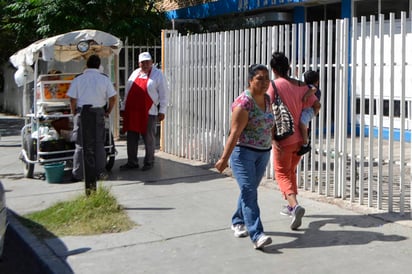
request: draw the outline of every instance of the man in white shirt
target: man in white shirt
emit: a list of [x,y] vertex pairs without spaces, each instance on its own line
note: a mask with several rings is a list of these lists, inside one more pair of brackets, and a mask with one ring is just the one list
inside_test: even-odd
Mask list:
[[[96,174],[97,179],[104,179],[108,177],[105,172],[106,158],[106,152],[104,147],[105,143],[105,116],[108,116],[114,107],[116,100],[116,92],[110,79],[104,74],[99,71],[101,61],[97,55],[91,55],[87,61],[87,67],[82,74],[78,75],[72,82],[67,94],[70,98],[71,111],[74,116],[74,122],[73,137],[76,141],[76,145],[73,162],[72,181],[78,181],[82,180],[84,175],[83,164],[83,136],[95,136],[95,147],[94,156],[95,169],[92,173]],[[90,127],[84,128],[88,132],[82,132],[81,119],[81,113],[86,110],[96,116],[96,124]]]

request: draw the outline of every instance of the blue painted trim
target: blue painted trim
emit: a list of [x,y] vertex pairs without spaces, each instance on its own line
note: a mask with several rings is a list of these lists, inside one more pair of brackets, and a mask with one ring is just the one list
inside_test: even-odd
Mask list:
[[341,18],[351,18],[352,16],[352,0],[341,0]]
[[277,0],[275,4],[272,4],[271,1],[247,1],[247,6],[243,6],[239,4],[239,0],[218,0],[220,1],[211,2],[189,7],[179,9],[166,12],[166,16],[169,20],[176,19],[201,19],[211,17],[224,15],[229,14],[246,12],[251,11],[258,9],[279,6],[284,6],[293,3],[295,4],[305,2],[305,0]]
[[[385,140],[389,140],[389,132],[390,134],[389,128],[383,128],[382,133],[382,138]],[[405,142],[411,143],[411,131],[409,130],[405,130],[404,135]],[[400,141],[401,134],[399,129],[394,129],[393,138],[396,141]],[[365,125],[364,128],[365,137],[369,137],[370,126]],[[376,139],[377,138],[379,132],[377,127],[373,127],[373,135]],[[360,136],[360,126],[358,123],[356,126],[356,136]]]
[[293,19],[294,19],[294,23],[306,23],[305,8],[300,6],[294,8]]
[[[169,19],[198,19],[227,14],[230,13],[237,12],[239,8],[238,7],[238,1],[234,0],[229,0],[225,1],[220,1],[205,3],[203,4],[180,9],[167,12],[166,15]],[[251,1],[254,2],[256,1]]]

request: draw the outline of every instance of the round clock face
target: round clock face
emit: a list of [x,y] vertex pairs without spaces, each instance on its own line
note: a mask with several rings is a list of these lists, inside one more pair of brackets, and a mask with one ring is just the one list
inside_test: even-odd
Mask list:
[[78,51],[83,52],[81,53],[88,51],[89,47],[89,43],[86,41],[80,41],[77,45],[77,47]]

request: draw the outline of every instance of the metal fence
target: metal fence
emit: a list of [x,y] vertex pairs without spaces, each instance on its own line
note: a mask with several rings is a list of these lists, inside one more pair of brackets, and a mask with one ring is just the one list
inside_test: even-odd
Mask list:
[[[412,80],[406,77],[411,70],[411,54],[405,49],[412,46],[410,27],[412,23],[403,13],[401,20],[396,20],[393,14],[387,22],[383,16],[358,18],[237,30],[214,33],[196,34],[183,36],[174,31],[164,31],[164,71],[171,90],[170,104],[163,130],[164,141],[162,149],[166,152],[177,156],[209,163],[215,162],[222,152],[228,133],[230,121],[230,104],[247,86],[247,67],[254,63],[268,64],[273,51],[283,51],[290,58],[293,76],[300,78],[304,70],[319,70],[322,110],[311,126],[312,151],[304,157],[299,168],[298,184],[300,188],[325,196],[343,199],[383,211],[404,214],[411,211],[411,172],[410,168],[411,150],[410,138],[411,118],[411,96],[404,91],[412,87]],[[267,178],[273,178],[272,162],[267,171]]]

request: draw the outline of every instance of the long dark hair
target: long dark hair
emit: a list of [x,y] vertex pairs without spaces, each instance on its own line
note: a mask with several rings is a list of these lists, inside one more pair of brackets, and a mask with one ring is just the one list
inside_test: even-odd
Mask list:
[[272,56],[270,63],[271,69],[277,72],[279,76],[286,78],[288,78],[289,73],[290,69],[290,64],[288,59],[283,52],[274,52],[272,55]]

